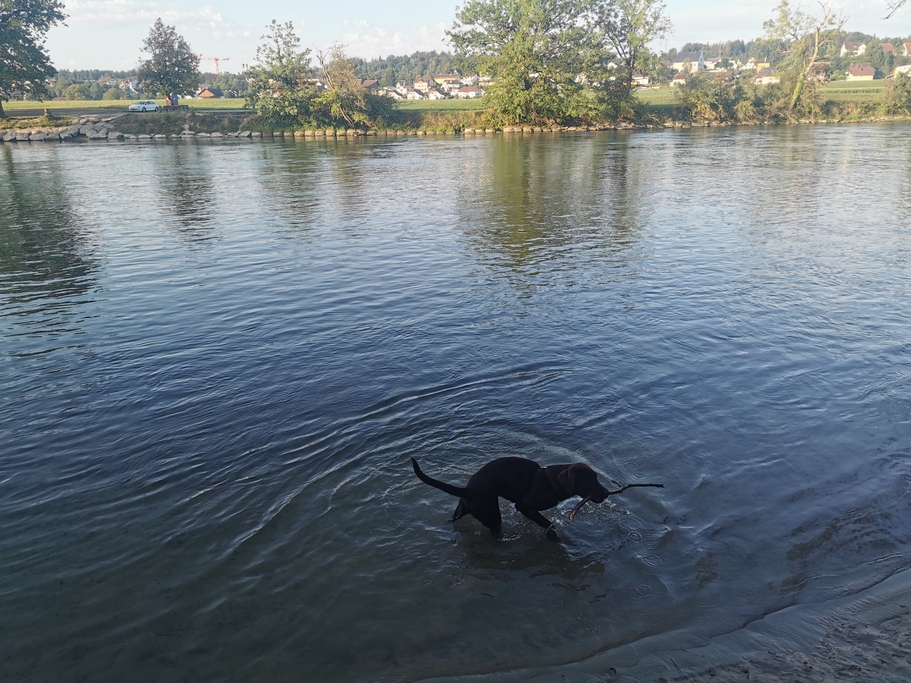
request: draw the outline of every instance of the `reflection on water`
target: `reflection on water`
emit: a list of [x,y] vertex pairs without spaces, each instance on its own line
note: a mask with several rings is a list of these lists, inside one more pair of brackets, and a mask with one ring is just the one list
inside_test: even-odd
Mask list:
[[57,166],[26,160],[16,163],[9,146],[0,147],[5,182],[0,185],[0,288],[6,303],[15,307],[6,311],[24,315],[33,312],[33,305],[47,310],[76,302],[76,297],[89,291],[95,284],[96,265],[92,256],[91,237],[78,225],[68,192],[67,179]]
[[[906,389],[911,380],[908,162],[894,151],[908,127],[880,125],[420,139],[0,147],[0,373],[3,377],[0,464],[0,629],[5,637],[0,679],[160,680],[177,677],[236,680],[403,681],[509,670],[527,679],[549,666],[604,675],[655,651],[691,647],[785,608],[858,593],[911,565],[911,406]],[[549,512],[566,543],[548,543],[535,525],[504,504],[504,538],[495,540],[471,518],[447,525],[455,500],[415,480],[407,461],[412,455],[446,481],[465,481],[485,460],[515,453],[546,463],[582,461],[618,482],[664,482],[665,489],[632,489],[567,521],[571,501]]]

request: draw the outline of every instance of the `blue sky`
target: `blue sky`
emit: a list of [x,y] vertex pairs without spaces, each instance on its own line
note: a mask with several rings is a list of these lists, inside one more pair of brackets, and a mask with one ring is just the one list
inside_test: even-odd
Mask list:
[[[66,0],[67,25],[51,29],[46,45],[57,68],[130,69],[146,56],[141,51],[142,42],[158,16],[184,36],[194,50],[205,58],[228,58],[219,62],[220,70],[240,72],[245,64],[253,63],[261,36],[272,19],[293,22],[304,46],[322,50],[335,42],[345,45],[348,55],[368,58],[426,50],[447,50],[444,31],[451,26],[459,0],[448,3],[402,0],[388,4],[367,0],[351,0],[337,4],[324,2],[279,0],[227,0],[213,3],[206,0]],[[672,35],[661,48],[679,47],[688,42],[712,42],[730,39],[750,40],[762,34],[762,22],[771,17],[777,0],[733,2],[729,0],[665,0],[667,11],[675,27]],[[885,0],[841,1],[837,6],[850,16],[845,28],[883,36],[911,36],[911,5],[884,22]],[[214,61],[202,61],[201,70],[214,72]],[[807,4],[808,11],[818,6]]]

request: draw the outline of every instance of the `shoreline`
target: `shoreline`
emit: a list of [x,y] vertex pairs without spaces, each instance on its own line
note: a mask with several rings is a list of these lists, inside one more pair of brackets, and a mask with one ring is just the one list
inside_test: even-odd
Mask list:
[[903,683],[911,679],[911,569],[905,569],[858,593],[813,604],[797,604],[759,618],[734,631],[713,636],[703,645],[685,647],[686,634],[672,632],[598,653],[582,661],[540,668],[423,679],[425,683],[517,683],[524,681],[574,683],[602,683],[606,681],[647,681],[689,683],[744,681],[767,683],[789,680],[825,683],[874,680],[886,683]]
[[192,131],[187,124],[181,133],[127,133],[117,130],[114,122],[124,114],[112,116],[94,116],[74,117],[77,121],[60,125],[39,125],[22,128],[0,129],[0,143],[63,142],[156,140],[225,139],[346,139],[366,137],[395,137],[480,136],[502,134],[582,133],[612,131],[655,130],[752,126],[829,125],[869,123],[905,123],[911,121],[911,117],[881,116],[850,120],[838,119],[802,120],[794,122],[781,122],[769,121],[745,123],[703,123],[672,120],[658,123],[622,123],[585,126],[506,126],[494,128],[468,128],[451,131],[391,129],[376,130],[332,129],[265,132],[248,129],[231,132],[218,132]]

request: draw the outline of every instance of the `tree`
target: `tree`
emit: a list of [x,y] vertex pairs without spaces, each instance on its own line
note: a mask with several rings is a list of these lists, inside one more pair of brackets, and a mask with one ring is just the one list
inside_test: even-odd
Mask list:
[[57,74],[51,63],[44,46],[45,35],[52,26],[63,22],[66,17],[63,11],[64,3],[59,0],[0,0],[0,117],[6,116],[1,103],[13,96],[30,96],[39,99],[48,95],[47,82]]
[[591,7],[588,0],[468,0],[457,14],[452,29],[446,33],[459,55],[475,60],[480,70],[494,78],[486,98],[491,103],[494,114],[504,123],[530,122],[540,123],[557,121],[585,109],[584,84],[605,83],[606,77],[596,72],[606,66],[607,58],[591,24]]
[[810,15],[790,6],[788,0],[782,0],[776,9],[776,17],[763,24],[769,39],[783,41],[786,45],[786,54],[781,66],[790,87],[790,94],[786,108],[787,116],[792,116],[806,93],[809,73],[816,61],[826,48],[834,45],[847,18],[835,14],[832,6],[823,2],[819,3],[821,14],[817,16]]
[[361,79],[355,73],[354,60],[347,58],[341,45],[333,45],[328,53],[318,52],[317,59],[325,89],[317,95],[313,102],[315,116],[320,123],[332,125],[343,125],[349,128],[366,128],[378,121],[386,119],[391,111],[391,101],[387,98],[371,94],[363,87]]
[[195,93],[200,80],[199,67],[199,56],[194,53],[184,38],[177,33],[174,27],[165,25],[159,17],[152,28],[148,37],[144,40],[142,51],[151,54],[150,60],[142,61],[137,72],[137,77],[145,91],[161,95],[172,93]]
[[623,76],[627,87],[632,88],[634,75],[637,69],[647,68],[648,44],[654,40],[665,38],[671,30],[672,26],[670,20],[665,13],[665,7],[662,0],[610,0],[606,2],[599,2],[600,26],[609,45],[622,63],[624,72]]
[[318,92],[318,87],[311,77],[310,50],[300,50],[300,41],[291,22],[281,24],[273,20],[269,26],[269,31],[260,38],[264,41],[257,49],[257,64],[247,70],[248,88],[246,98],[248,104],[267,120],[278,126],[291,126],[310,117],[312,102]]

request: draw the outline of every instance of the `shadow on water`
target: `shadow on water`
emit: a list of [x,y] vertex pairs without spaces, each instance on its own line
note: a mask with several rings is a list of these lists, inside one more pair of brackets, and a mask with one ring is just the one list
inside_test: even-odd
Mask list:
[[91,238],[79,224],[68,189],[68,181],[52,158],[47,158],[38,163],[14,160],[13,151],[6,146],[1,150],[5,182],[0,183],[0,288],[13,306],[4,308],[6,314],[32,314],[35,307],[47,313],[57,312],[61,306],[68,306],[95,287],[97,264],[92,256]]

